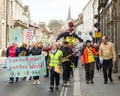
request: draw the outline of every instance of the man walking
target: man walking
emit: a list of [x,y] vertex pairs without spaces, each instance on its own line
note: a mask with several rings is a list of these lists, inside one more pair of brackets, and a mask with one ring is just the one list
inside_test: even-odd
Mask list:
[[69,82],[70,76],[70,64],[73,56],[73,52],[71,48],[69,48],[68,44],[69,43],[65,41],[64,43],[63,41],[63,48],[61,49],[63,53],[63,59],[62,63],[63,71],[63,85],[66,85],[67,83],[68,80]]
[[105,36],[102,37],[102,42],[99,49],[99,56],[103,58],[103,70],[104,80],[104,84],[107,84],[108,82],[108,77],[111,83],[113,82],[112,75],[113,61],[116,62],[116,54],[113,44],[110,42],[108,42],[108,38]]
[[[54,89],[54,82],[56,85],[55,89],[59,89],[58,88],[60,81],[60,72],[57,72],[61,70],[59,69],[60,67],[62,56],[62,51],[60,50],[58,50],[57,46],[58,48],[57,44],[53,44],[52,47],[51,51],[49,53],[48,62],[47,62],[49,66],[50,72],[50,91],[53,91]],[[60,70],[57,70],[58,69]]]
[[95,61],[94,56],[98,54],[97,53],[94,48],[93,48],[90,40],[87,40],[86,43],[86,47],[84,48],[83,55],[84,62],[85,66],[86,78],[86,82],[88,85],[90,80],[91,84],[95,83],[93,82],[94,74],[94,67]]

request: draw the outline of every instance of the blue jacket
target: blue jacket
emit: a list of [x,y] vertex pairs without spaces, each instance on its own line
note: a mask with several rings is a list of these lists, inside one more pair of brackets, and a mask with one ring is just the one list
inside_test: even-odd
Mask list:
[[27,49],[21,46],[19,49],[20,53],[19,51],[19,55],[23,52],[27,53],[22,56],[29,56],[29,49]]

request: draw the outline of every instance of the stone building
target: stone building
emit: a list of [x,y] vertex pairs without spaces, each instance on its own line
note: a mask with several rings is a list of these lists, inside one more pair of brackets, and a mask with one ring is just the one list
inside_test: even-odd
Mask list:
[[101,0],[99,7],[100,17],[100,25],[101,25],[100,27],[102,34],[108,37],[110,41],[114,43],[115,45],[115,46],[117,53],[120,51],[120,46],[119,48],[120,44],[120,40],[118,36],[119,36],[120,32],[119,30],[120,30],[119,26],[120,22],[120,10],[119,12],[120,7],[119,4],[120,6],[120,1],[118,0],[103,0],[103,1]]
[[6,42],[5,44],[6,40],[6,0],[0,0],[0,5],[1,3],[0,8],[0,35],[1,33],[0,38],[0,48],[5,48],[6,46]]
[[119,37],[120,33],[120,9],[119,11],[120,7],[120,0],[99,0],[99,12],[100,16],[99,14],[100,18],[100,29],[103,35],[107,36],[111,42],[113,42],[115,46],[115,49],[117,53],[117,64],[114,65],[114,72],[118,72],[118,70],[120,74],[120,60],[118,56],[119,54],[120,56],[120,41]]
[[37,41],[40,41],[44,43],[45,44],[49,44],[50,32],[47,27],[45,22],[39,22],[38,26],[38,30],[36,30],[36,35]]
[[95,0],[89,0],[89,1],[83,9],[83,20],[84,32],[87,33],[92,32],[93,31],[93,27],[94,21],[93,23],[94,19],[93,21],[94,17],[93,19],[94,15],[93,11],[94,13],[93,8],[93,1]]
[[83,31],[84,33],[83,22],[83,13],[79,14],[77,19],[74,21],[75,29],[75,30],[78,35],[82,35]]
[[10,42],[9,43],[10,39],[10,35],[11,37],[10,33],[11,29],[20,29],[21,33],[21,40],[22,38],[21,42],[23,42],[24,34],[25,29],[27,29],[29,24],[30,16],[29,6],[23,6],[22,4],[22,0],[0,0],[0,5],[1,3],[0,10],[0,34],[3,34],[1,35],[0,36],[0,49],[2,49],[8,47]]
[[15,29],[19,29],[21,33],[21,39],[22,41],[20,42],[25,42],[25,38],[24,40],[25,36],[26,30],[27,29],[29,28],[30,18],[30,13],[29,6],[23,6],[22,4],[22,0],[15,0],[14,3],[13,9],[14,7],[13,11],[14,13],[13,14],[13,18],[14,24],[13,25]]

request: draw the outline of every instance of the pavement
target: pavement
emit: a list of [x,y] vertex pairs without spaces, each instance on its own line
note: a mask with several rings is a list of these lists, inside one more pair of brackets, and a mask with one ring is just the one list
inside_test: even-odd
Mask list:
[[103,74],[102,70],[98,72],[98,71],[95,70],[94,80],[94,84],[86,84],[85,75],[85,71],[83,67],[81,66],[80,66],[76,69],[75,70],[74,85],[74,92],[73,96],[120,96],[120,91],[119,93],[120,89],[120,82],[117,77],[117,74],[113,74],[113,76],[112,76],[114,81],[112,82],[114,83],[108,82],[108,84],[104,84]]
[[7,57],[0,57],[0,65],[3,65],[6,58]]

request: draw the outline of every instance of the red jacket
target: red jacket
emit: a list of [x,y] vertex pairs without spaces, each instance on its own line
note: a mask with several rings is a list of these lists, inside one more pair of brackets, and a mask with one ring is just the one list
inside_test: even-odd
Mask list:
[[12,46],[10,46],[9,49],[9,56],[12,57],[16,57],[16,48]]
[[98,54],[95,49],[96,48],[92,48],[92,47],[88,49],[88,47],[86,47],[83,52],[83,58],[82,56],[84,64],[88,64],[89,63],[88,58],[88,50],[92,51],[93,55],[98,55]]

